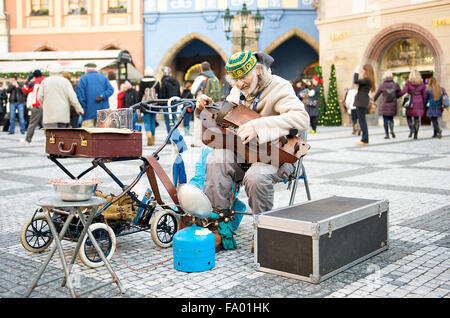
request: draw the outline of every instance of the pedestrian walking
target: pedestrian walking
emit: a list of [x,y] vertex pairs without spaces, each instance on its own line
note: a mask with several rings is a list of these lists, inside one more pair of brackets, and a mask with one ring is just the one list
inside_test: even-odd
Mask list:
[[49,72],[50,76],[44,79],[39,90],[37,98],[41,105],[43,112],[43,122],[45,128],[68,128],[72,127],[70,123],[70,111],[71,105],[75,110],[78,115],[84,115],[83,109],[78,100],[75,92],[70,81],[66,78],[62,76],[62,68],[59,63],[55,63],[49,66]]
[[[222,97],[222,89],[220,83],[211,67],[210,63],[207,61],[201,62],[201,72],[195,79],[192,85],[191,90],[192,94],[196,99],[199,95],[204,94],[211,97],[214,102],[220,101]],[[203,147],[202,138],[202,124],[200,118],[200,112],[195,110],[194,115],[194,134],[193,141],[191,145],[193,147]]]
[[426,106],[428,104],[427,115],[431,120],[433,127],[433,134],[432,138],[442,138],[442,131],[439,126],[439,118],[442,117],[442,112],[444,108],[443,98],[447,94],[444,88],[440,87],[439,83],[435,77],[432,77],[429,81],[428,87],[426,91]]
[[119,89],[116,74],[115,72],[109,71],[107,77],[109,82],[113,89],[113,94],[109,97],[108,102],[109,100],[109,105],[111,110],[115,110],[118,109],[118,97]]
[[96,126],[97,112],[98,110],[109,109],[109,97],[115,92],[108,80],[104,75],[97,72],[97,65],[94,63],[89,63],[85,65],[86,69],[86,73],[81,77],[76,90],[77,97],[84,110],[84,114],[82,120],[82,127],[91,128]]
[[[74,107],[70,107],[70,124],[72,128],[78,128],[80,127],[81,119],[82,116],[76,111]],[[61,72],[61,75],[68,80],[71,84],[73,90],[75,93],[76,87],[76,86],[72,81],[72,77],[70,73],[68,72],[63,72],[65,71]]]
[[[125,83],[125,91],[123,97],[122,105],[121,108],[128,108],[140,102],[138,93],[131,83],[127,80]],[[137,123],[138,119],[137,113],[133,110],[133,128],[136,123]]]
[[40,70],[36,70],[28,77],[26,82],[22,88],[22,92],[25,94],[28,94],[27,99],[27,103],[29,102],[31,106],[31,110],[30,121],[27,129],[26,136],[24,142],[31,143],[35,130],[37,127],[42,125],[43,113],[41,105],[37,98],[40,87],[44,77]]
[[310,117],[310,123],[312,130],[308,133],[312,134],[316,134],[318,118],[319,114],[319,103],[321,86],[323,82],[315,75],[311,81],[312,85],[308,90],[306,96],[305,104],[305,108],[308,113]]
[[383,119],[385,134],[385,139],[390,139],[389,132],[390,130],[392,138],[396,138],[394,131],[394,116],[397,115],[397,100],[401,95],[401,90],[398,84],[394,82],[392,72],[387,70],[384,75],[384,81],[379,87],[374,97],[374,101],[377,101],[378,97],[382,96],[379,108],[379,115],[383,115]]
[[401,92],[401,95],[408,94],[411,96],[411,102],[412,107],[406,109],[406,113],[407,121],[410,131],[408,138],[414,137],[412,138],[417,139],[420,126],[421,117],[423,117],[425,113],[426,88],[420,73],[416,70],[412,70],[409,76],[408,80],[405,85]]
[[6,89],[2,86],[4,85],[3,81],[0,81],[0,126],[4,124],[4,120],[7,113],[7,106],[8,98]]
[[[181,94],[180,89],[180,85],[177,79],[172,76],[171,70],[168,66],[164,66],[162,72],[163,72],[163,76],[161,80],[160,99],[169,99],[175,96],[180,97]],[[169,114],[164,114],[164,118],[167,132],[169,132],[171,127],[169,118]],[[164,112],[168,112],[168,109],[163,109]]]
[[[152,99],[157,99],[160,94],[160,85],[158,79],[154,75],[153,69],[151,67],[147,67],[144,72],[144,76],[141,80],[139,84],[139,100],[142,101]],[[144,112],[143,117],[144,127],[146,132],[147,142],[147,146],[152,146],[155,142],[156,118],[156,114]],[[156,108],[153,108],[151,110],[155,112]]]
[[[361,141],[360,141],[355,144],[361,146],[368,145],[369,141],[369,135],[367,123],[366,118],[366,114],[370,99],[368,94],[371,92],[375,92],[376,88],[373,67],[369,64],[365,64],[361,70],[359,66],[355,69],[353,82],[358,85],[358,90],[355,99],[354,104],[356,108],[357,117],[362,133]],[[361,71],[361,79],[359,74]]]
[[[192,114],[192,112],[187,112],[183,121],[183,127],[185,135],[186,136],[191,136],[190,131],[190,122]],[[193,95],[191,91],[192,83],[187,81],[182,92],[181,97],[183,99],[193,99]]]
[[20,133],[25,134],[26,127],[25,126],[25,119],[24,115],[25,109],[25,99],[24,95],[22,91],[23,87],[17,80],[17,75],[10,78],[10,83],[6,91],[9,95],[10,110],[9,115],[9,134],[15,134],[16,111],[18,116],[20,128]]
[[357,118],[356,108],[354,104],[355,98],[358,90],[353,87],[351,88],[345,88],[345,94],[343,100],[343,102],[344,108],[349,116],[350,121],[352,124],[353,129],[352,131],[352,135],[357,135],[355,134],[361,135],[361,130],[358,123]]
[[123,100],[124,94],[126,90],[126,85],[125,83],[121,83],[120,86],[119,91],[117,97],[117,108],[120,109],[121,109],[123,104]]

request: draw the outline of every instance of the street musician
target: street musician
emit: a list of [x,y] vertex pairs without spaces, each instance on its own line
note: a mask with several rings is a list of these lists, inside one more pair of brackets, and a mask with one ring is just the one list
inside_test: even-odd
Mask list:
[[[291,84],[287,80],[272,74],[270,67],[274,61],[272,57],[264,53],[258,52],[243,51],[234,54],[230,57],[225,67],[231,79],[232,88],[226,100],[234,104],[240,104],[259,113],[262,117],[251,120],[239,127],[237,134],[244,144],[257,140],[259,144],[264,144],[288,135],[293,127],[297,130],[299,134],[308,129],[310,120],[303,104],[295,94]],[[249,167],[237,160],[236,154],[228,149],[216,149],[207,157],[204,191],[210,200],[215,211],[228,213],[230,209],[230,198],[232,194],[233,184],[242,182],[249,199],[248,203],[254,215],[272,209],[274,197],[274,184],[281,182],[294,172],[295,166],[291,163],[285,163],[278,167],[266,163],[258,162],[252,163]],[[205,95],[200,95],[197,100],[196,107],[197,111],[203,110],[208,104],[212,104],[212,99]]]

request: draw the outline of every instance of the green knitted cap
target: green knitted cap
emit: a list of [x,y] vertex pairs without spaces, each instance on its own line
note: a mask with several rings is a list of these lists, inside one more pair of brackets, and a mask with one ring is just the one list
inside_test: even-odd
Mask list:
[[233,54],[229,59],[225,66],[228,73],[233,79],[237,79],[242,77],[249,73],[255,66],[257,64],[257,60],[254,54],[250,51],[242,51]]

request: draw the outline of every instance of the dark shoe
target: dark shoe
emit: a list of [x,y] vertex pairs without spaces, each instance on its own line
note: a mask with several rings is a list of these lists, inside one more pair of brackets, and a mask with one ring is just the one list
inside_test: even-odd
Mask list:
[[392,138],[396,138],[396,136],[394,132],[391,132]]
[[14,132],[8,132],[9,135],[14,134]]
[[442,137],[442,130],[440,129],[438,134],[438,138],[441,139]]
[[411,131],[408,136],[408,138],[411,138],[413,136],[413,132]]
[[416,135],[415,133],[413,139],[418,139],[417,133]]
[[390,139],[389,135],[385,135],[384,139]]
[[437,138],[438,136],[437,135],[433,135],[432,138]]

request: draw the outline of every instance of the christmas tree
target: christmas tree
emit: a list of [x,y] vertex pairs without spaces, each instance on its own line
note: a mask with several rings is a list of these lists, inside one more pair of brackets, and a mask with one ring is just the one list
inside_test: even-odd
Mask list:
[[[323,84],[321,85],[320,86],[320,91],[319,108],[318,125],[324,125],[324,117],[327,106],[325,101]],[[315,69],[317,73],[317,75],[319,79],[323,79],[322,71],[322,67],[321,66],[317,66]]]
[[324,125],[327,126],[341,126],[341,114],[337,91],[336,74],[335,65],[332,63],[331,68],[330,81],[328,93],[327,105],[323,119]]

